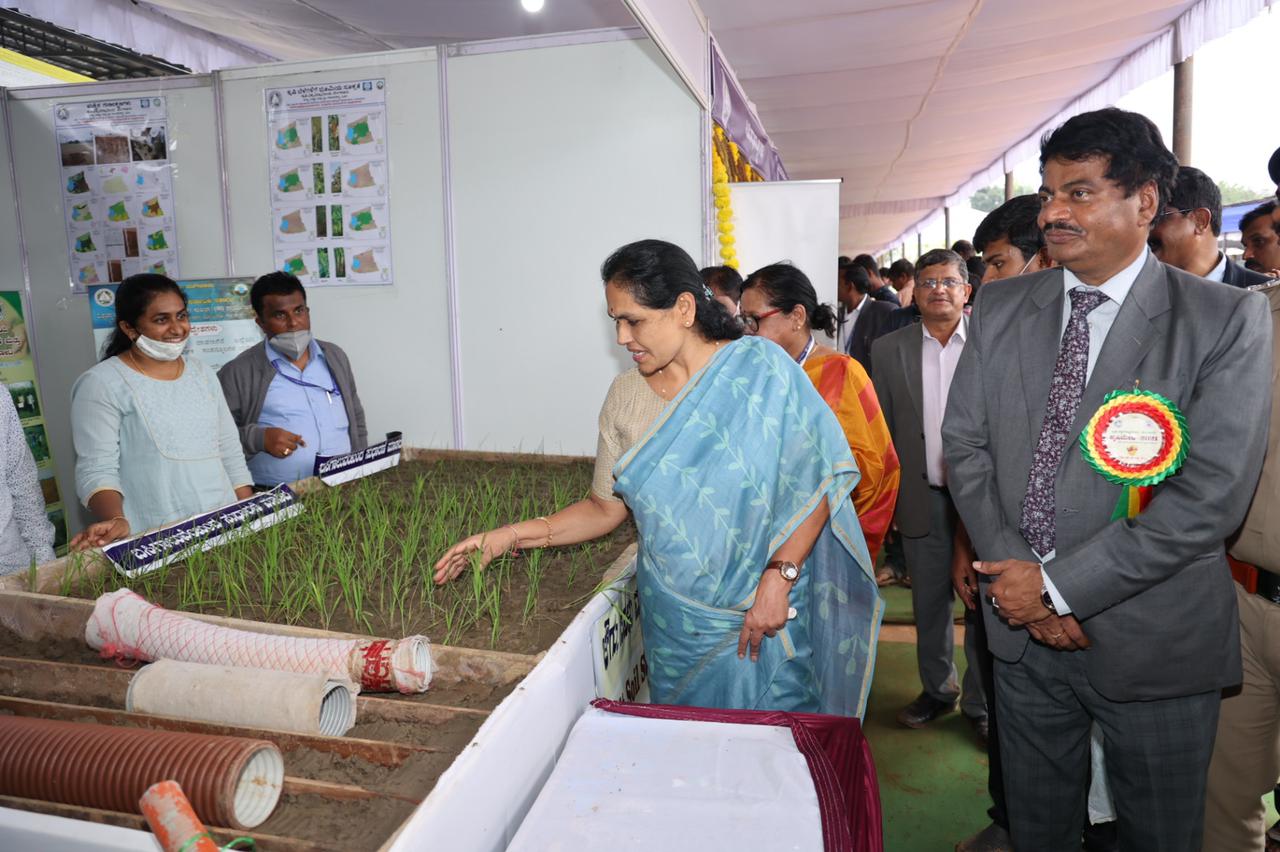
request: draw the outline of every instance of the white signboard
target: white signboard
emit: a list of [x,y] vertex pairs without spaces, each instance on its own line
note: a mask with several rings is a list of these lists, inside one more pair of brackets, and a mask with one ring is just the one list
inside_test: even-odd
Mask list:
[[813,284],[820,302],[836,307],[837,264],[833,259],[839,255],[839,180],[809,180],[802,181],[730,183],[730,196],[740,270],[743,276],[766,265],[787,261],[802,270]]
[[594,641],[593,662],[597,697],[613,700],[646,702],[650,701],[649,692],[648,665],[645,657],[640,620],[640,601],[635,576],[633,572],[605,593],[611,600],[611,607],[595,623],[591,634]]
[[305,286],[392,284],[385,78],[361,80],[270,89],[265,92],[268,123],[269,187],[275,268],[297,276]]
[[179,274],[175,215],[166,108],[163,97],[143,97],[59,104],[54,106],[54,126],[59,158],[71,284],[78,293],[95,284],[118,283],[134,273],[153,272],[176,278]]

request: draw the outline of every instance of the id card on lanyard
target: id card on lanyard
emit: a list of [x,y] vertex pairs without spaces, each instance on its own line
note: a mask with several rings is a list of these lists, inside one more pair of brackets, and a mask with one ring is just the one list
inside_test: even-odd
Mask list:
[[330,405],[332,405],[334,395],[342,396],[334,380],[332,387],[327,388],[307,381],[303,379],[295,378],[283,372],[280,367],[278,360],[272,359],[271,362],[273,367],[279,376],[296,385],[320,390],[326,393]]

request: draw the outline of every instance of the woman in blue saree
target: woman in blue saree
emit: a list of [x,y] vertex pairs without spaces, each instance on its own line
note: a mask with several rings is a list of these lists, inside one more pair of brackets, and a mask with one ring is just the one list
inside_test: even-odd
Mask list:
[[860,476],[840,425],[801,368],[781,347],[761,338],[741,338],[741,327],[707,290],[692,259],[676,245],[648,239],[619,248],[601,267],[609,314],[637,366],[615,379],[601,412],[596,474],[591,496],[547,518],[526,520],[470,537],[454,546],[436,565],[437,583],[457,577],[470,563],[470,553],[480,551],[481,565],[512,549],[581,542],[609,533],[632,512],[639,534],[637,577],[651,694],[656,703],[862,715],[870,682],[882,607],[864,540],[849,497]]

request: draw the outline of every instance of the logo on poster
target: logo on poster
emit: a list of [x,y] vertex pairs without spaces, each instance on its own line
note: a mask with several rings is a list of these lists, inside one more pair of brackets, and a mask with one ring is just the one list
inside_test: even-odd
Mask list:
[[97,304],[102,307],[111,307],[114,303],[114,293],[109,289],[104,288],[95,292],[94,299]]

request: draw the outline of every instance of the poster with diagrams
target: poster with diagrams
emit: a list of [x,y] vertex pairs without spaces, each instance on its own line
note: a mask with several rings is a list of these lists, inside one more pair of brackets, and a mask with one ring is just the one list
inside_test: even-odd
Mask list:
[[265,92],[269,140],[269,188],[275,267],[298,277],[305,286],[392,284],[385,79],[371,79],[270,89]]
[[79,293],[96,284],[119,282],[136,273],[153,272],[175,277],[179,276],[176,222],[172,184],[173,165],[169,159],[167,111],[163,97],[145,97],[55,104],[54,127],[58,152],[71,284]]

